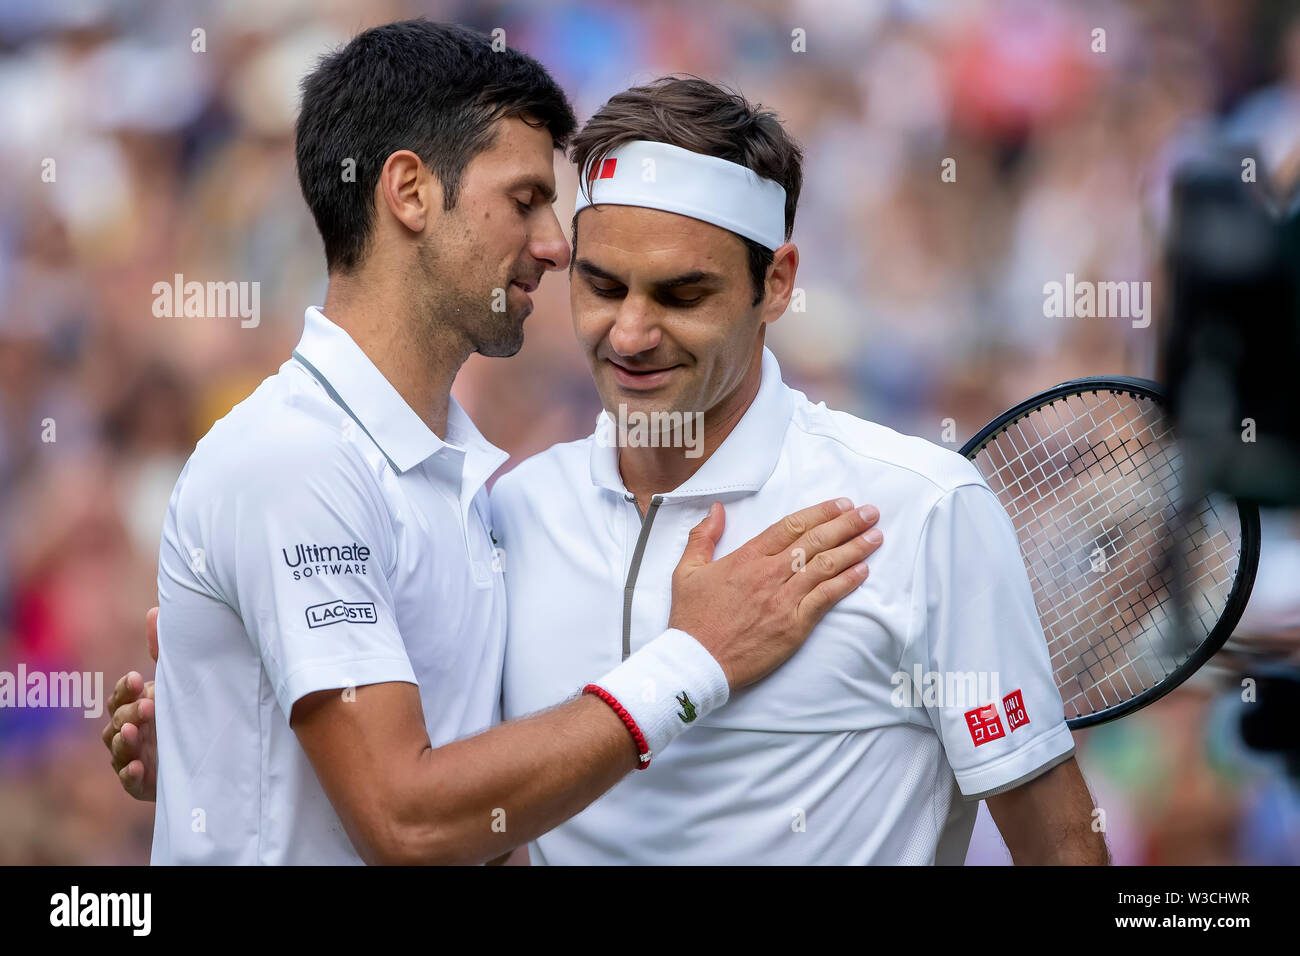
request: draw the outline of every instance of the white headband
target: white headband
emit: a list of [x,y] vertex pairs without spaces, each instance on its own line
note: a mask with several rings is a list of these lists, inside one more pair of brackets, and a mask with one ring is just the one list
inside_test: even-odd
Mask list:
[[776,182],[761,177],[743,165],[659,142],[635,141],[621,145],[610,152],[597,169],[585,169],[589,190],[579,187],[575,215],[587,206],[601,204],[637,206],[667,211],[715,224],[774,251],[785,242],[785,189]]

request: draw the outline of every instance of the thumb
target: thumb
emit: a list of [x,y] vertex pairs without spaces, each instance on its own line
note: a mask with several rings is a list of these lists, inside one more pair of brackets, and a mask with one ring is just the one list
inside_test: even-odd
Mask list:
[[705,518],[690,531],[686,547],[678,566],[680,568],[695,568],[711,562],[725,525],[725,511],[721,503],[713,502]]
[[157,622],[159,611],[159,607],[153,607],[146,613],[147,635],[147,639],[151,657],[156,663],[158,660],[159,653],[158,644],[158,635]]

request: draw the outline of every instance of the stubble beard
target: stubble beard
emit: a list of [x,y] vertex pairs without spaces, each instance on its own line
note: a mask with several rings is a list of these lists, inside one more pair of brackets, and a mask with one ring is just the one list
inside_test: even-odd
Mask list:
[[[475,277],[471,287],[448,284],[448,278],[436,268],[437,254],[429,243],[420,259],[423,303],[418,311],[422,328],[417,330],[417,341],[426,350],[432,346],[435,338],[451,333],[460,335],[472,351],[488,357],[507,357],[515,355],[522,347],[524,336],[523,325],[528,313],[510,303],[510,280],[494,281]],[[500,312],[492,307],[499,302],[505,306]]]

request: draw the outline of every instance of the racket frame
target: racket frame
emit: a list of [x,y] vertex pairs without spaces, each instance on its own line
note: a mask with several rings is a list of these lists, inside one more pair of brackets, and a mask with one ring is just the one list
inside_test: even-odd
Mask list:
[[[1220,649],[1236,628],[1251,593],[1257,571],[1260,547],[1259,508],[1253,503],[1233,499],[1241,524],[1238,563],[1231,591],[1216,625],[1188,659],[1151,687],[1128,700],[1093,714],[1067,718],[1067,724],[1072,731],[1118,719],[1158,700],[1182,684]],[[960,449],[960,453],[973,463],[977,455],[1008,427],[1058,399],[1074,395],[1104,391],[1125,394],[1154,401],[1163,412],[1168,408],[1165,391],[1159,383],[1152,380],[1129,376],[1090,376],[1064,382],[1028,398],[1004,412],[982,428]]]

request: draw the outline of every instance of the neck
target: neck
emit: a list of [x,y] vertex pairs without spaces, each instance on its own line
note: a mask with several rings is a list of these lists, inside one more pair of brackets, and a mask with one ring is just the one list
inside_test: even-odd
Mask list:
[[686,452],[695,450],[674,443],[676,447],[625,446],[619,448],[619,470],[625,486],[635,497],[639,507],[644,512],[653,496],[674,490],[690,479],[726,440],[752,404],[759,390],[762,372],[762,345],[760,341],[757,354],[738,387],[718,405],[704,413],[702,453],[689,458]]
[[445,440],[452,382],[473,349],[458,335],[438,327],[435,319],[419,315],[417,306],[400,291],[408,285],[397,276],[385,278],[359,274],[350,276],[332,274],[322,312],[331,322],[345,330],[397,392],[439,438]]

